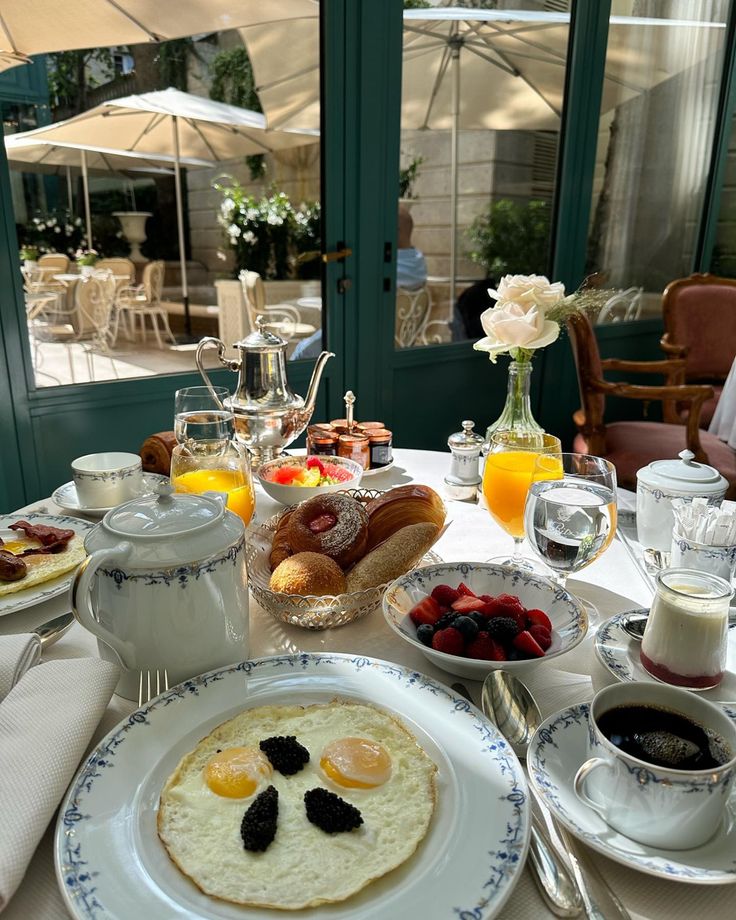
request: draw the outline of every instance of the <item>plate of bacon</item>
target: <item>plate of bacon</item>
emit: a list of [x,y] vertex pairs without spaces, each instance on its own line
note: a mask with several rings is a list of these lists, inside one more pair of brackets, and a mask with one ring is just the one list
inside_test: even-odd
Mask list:
[[0,616],[35,606],[68,590],[75,570],[85,557],[84,536],[95,524],[72,517],[29,512],[23,515],[0,515]]

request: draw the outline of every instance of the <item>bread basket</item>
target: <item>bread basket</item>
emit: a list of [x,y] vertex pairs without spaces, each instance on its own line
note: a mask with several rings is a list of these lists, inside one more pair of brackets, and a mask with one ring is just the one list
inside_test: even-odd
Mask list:
[[[335,595],[314,596],[310,595],[291,595],[272,591],[269,586],[271,573],[269,559],[274,534],[282,517],[288,512],[288,508],[265,521],[249,526],[246,541],[246,557],[249,587],[260,606],[277,619],[285,623],[309,629],[320,630],[345,625],[380,607],[383,595],[390,582],[362,591]],[[382,490],[354,489],[344,493],[360,501],[367,502],[383,494]],[[436,553],[430,550],[421,559],[418,567],[443,561]]]

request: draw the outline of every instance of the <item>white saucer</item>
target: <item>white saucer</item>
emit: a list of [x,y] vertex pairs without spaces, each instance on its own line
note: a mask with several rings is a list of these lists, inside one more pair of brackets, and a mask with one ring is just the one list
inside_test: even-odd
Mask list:
[[388,471],[394,467],[395,462],[392,458],[392,461],[384,466],[373,469],[363,470],[362,478],[372,477]]
[[[68,511],[79,513],[92,518],[100,519],[115,506],[100,508],[91,508],[80,505],[74,481],[70,481],[59,487],[52,493],[52,500],[60,507]],[[157,484],[162,481],[168,481],[169,476],[153,473],[143,473],[143,487],[138,497],[143,497],[153,493]]]
[[[647,846],[627,838],[610,827],[593,811],[577,799],[573,787],[573,779],[579,767],[587,758],[588,713],[589,704],[581,704],[558,712],[544,721],[532,739],[527,759],[531,781],[553,814],[573,834],[589,846],[621,864],[650,875],[702,885],[736,884],[736,822],[733,815],[726,811],[720,828],[711,840],[697,848],[689,850],[665,850]],[[736,722],[736,710],[725,707],[728,715]]]
[[[657,681],[654,677],[648,673],[640,663],[639,654],[641,643],[627,634],[620,623],[624,614],[617,614],[599,625],[595,638],[595,650],[598,658],[616,679],[622,682],[635,681]],[[728,631],[728,646],[727,667],[722,680],[718,687],[709,690],[695,691],[704,698],[716,702],[736,702],[736,628]]]

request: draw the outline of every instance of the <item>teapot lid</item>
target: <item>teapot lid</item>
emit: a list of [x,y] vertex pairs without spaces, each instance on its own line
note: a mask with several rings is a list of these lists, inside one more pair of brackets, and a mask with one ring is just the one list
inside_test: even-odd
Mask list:
[[125,503],[107,514],[104,523],[109,530],[126,537],[148,537],[153,538],[168,537],[193,532],[209,526],[223,518],[224,512],[222,502],[204,495],[185,493],[175,493],[170,483],[161,483],[156,494]]
[[264,316],[258,315],[256,319],[256,328],[244,339],[237,343],[235,347],[251,351],[272,351],[285,348],[289,344],[285,339],[270,331],[267,327],[268,325]]
[[718,491],[727,485],[725,480],[717,470],[706,464],[696,462],[694,453],[686,449],[679,453],[679,459],[672,459],[653,461],[637,473],[637,477],[651,485],[668,485],[688,491],[701,490],[706,493]]

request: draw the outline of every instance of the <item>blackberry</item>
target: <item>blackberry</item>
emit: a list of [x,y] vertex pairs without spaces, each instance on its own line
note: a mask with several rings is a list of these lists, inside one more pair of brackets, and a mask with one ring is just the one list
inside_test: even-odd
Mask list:
[[429,624],[422,624],[417,627],[417,639],[424,644],[431,647],[432,640],[435,632],[435,627]]
[[260,741],[259,746],[261,750],[267,757],[274,768],[283,775],[292,775],[300,771],[310,759],[309,751],[296,740],[296,736],[274,736]]
[[358,809],[335,794],[323,788],[318,787],[304,792],[304,799],[307,819],[326,833],[348,832],[363,824],[363,819]]
[[473,619],[467,616],[459,616],[453,625],[462,635],[466,642],[472,642],[477,636],[479,631],[479,627]]
[[269,786],[264,792],[260,793],[245,813],[241,823],[240,832],[245,850],[253,852],[262,852],[266,850],[275,837],[277,827],[278,807],[278,792],[273,786]]
[[458,614],[453,611],[449,611],[448,613],[444,614],[435,622],[434,626],[436,631],[446,628],[454,624]]
[[487,620],[486,626],[486,630],[492,638],[504,643],[510,642],[519,633],[519,628],[516,620],[510,617],[493,617]]

